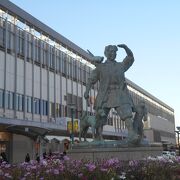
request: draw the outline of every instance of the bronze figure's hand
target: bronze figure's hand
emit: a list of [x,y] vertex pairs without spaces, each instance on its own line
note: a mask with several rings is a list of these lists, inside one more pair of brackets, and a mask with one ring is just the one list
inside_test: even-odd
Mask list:
[[125,48],[128,47],[124,44],[118,44],[120,45],[116,45],[121,48]]

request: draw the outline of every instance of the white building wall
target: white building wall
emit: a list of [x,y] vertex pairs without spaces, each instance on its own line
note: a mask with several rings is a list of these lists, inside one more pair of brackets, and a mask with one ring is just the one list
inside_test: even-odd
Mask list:
[[158,130],[161,130],[167,132],[174,133],[174,123],[171,122],[163,118],[156,116],[155,116],[151,114],[149,114],[150,126],[150,128]]
[[64,101],[64,96],[66,96],[66,80],[63,76],[62,78],[62,104],[65,105],[66,103],[65,99]]
[[47,100],[48,99],[48,95],[47,92],[48,88],[47,85],[48,87],[47,82],[47,70],[46,70],[42,68],[42,99]]
[[154,142],[154,134],[152,129],[146,129],[148,130],[144,130],[144,134],[147,138],[150,143],[153,142]]
[[31,96],[32,96],[32,64],[28,62],[27,61],[26,68],[26,78],[25,82],[26,84],[26,95]]
[[4,80],[3,82],[4,76],[4,67],[5,57],[5,53],[1,51],[0,52],[0,78],[1,76],[0,87],[2,89],[4,89]]
[[40,98],[40,67],[35,65],[34,68],[34,97],[39,98]]
[[50,88],[49,89],[49,93],[50,97],[49,98],[51,102],[54,102],[54,73],[50,72],[49,75],[49,84]]
[[24,94],[24,61],[18,58],[17,59],[17,93]]
[[78,96],[81,97],[81,86],[82,85],[78,84]]
[[60,76],[58,75],[56,75],[56,103],[59,103],[60,105]]
[[71,85],[71,80],[69,79],[67,79],[67,93],[68,93],[72,94]]
[[173,144],[176,144],[175,137],[173,138],[161,136],[161,141],[167,141]]
[[[84,97],[82,98],[83,100],[83,110],[86,110],[86,103],[87,105],[85,98]],[[86,88],[83,84],[83,96],[84,96],[84,93],[86,89]]]
[[[12,92],[14,91],[15,83],[15,61],[14,57],[8,54],[7,53],[7,57],[6,64],[7,62],[6,66],[7,64],[6,68],[7,66],[6,71],[6,88],[7,90]],[[21,77],[22,79],[22,76]]]
[[21,135],[13,134],[13,143],[12,147],[13,151],[12,150],[13,156],[13,163],[15,163],[24,162],[26,154],[29,153],[30,155],[30,159],[32,160],[34,156],[34,144],[33,140],[32,140],[28,137]]
[[73,94],[76,95],[77,95],[77,86],[76,85],[77,83],[73,81]]

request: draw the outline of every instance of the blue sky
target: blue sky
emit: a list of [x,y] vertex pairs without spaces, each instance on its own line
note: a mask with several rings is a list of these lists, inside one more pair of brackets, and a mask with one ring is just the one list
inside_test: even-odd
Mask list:
[[[179,84],[180,70],[180,1],[176,0],[153,0],[149,1],[139,0],[135,1],[131,0],[85,0],[67,0],[63,1],[59,0],[28,0],[10,0],[14,3],[41,21],[85,50],[88,49],[95,55],[103,55],[105,45],[123,43],[127,44],[134,54],[135,58],[135,62],[126,74],[126,77],[171,107],[175,109],[175,116],[176,126],[180,126],[180,82]],[[120,49],[118,53],[117,61],[121,61],[125,55],[124,51]]]

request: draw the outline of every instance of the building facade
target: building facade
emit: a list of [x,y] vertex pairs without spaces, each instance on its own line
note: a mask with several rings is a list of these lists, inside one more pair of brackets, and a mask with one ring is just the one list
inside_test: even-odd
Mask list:
[[[86,87],[86,83],[94,66],[90,63],[91,57],[88,53],[75,44],[12,3],[6,0],[0,1],[0,152],[6,151],[11,162],[16,162],[23,159],[27,151],[33,157],[36,152],[42,153],[39,147],[44,143],[43,138],[46,135],[52,135],[69,136],[67,129],[67,121],[70,121],[72,114],[71,104],[74,104],[73,115],[74,119],[79,119],[83,111],[87,111],[90,114],[94,114],[93,105],[98,89],[98,83],[90,90],[90,100],[91,104],[89,107],[83,97]],[[175,127],[174,110],[170,107],[134,83],[127,79],[128,88],[136,105],[141,99],[145,101],[148,111],[148,121],[144,123],[145,135],[150,142],[167,142],[175,145],[175,135],[174,131]],[[120,139],[128,135],[124,124],[112,109],[109,116],[108,123],[104,128],[103,135],[108,139]]]

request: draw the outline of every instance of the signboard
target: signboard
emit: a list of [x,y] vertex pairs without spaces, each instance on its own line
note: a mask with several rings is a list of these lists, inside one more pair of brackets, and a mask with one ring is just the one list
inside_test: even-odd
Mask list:
[[[73,132],[75,132],[75,133],[79,131],[79,120],[78,119],[74,119],[73,122]],[[70,120],[71,121],[67,121],[67,129],[71,134],[72,132],[72,121]]]

